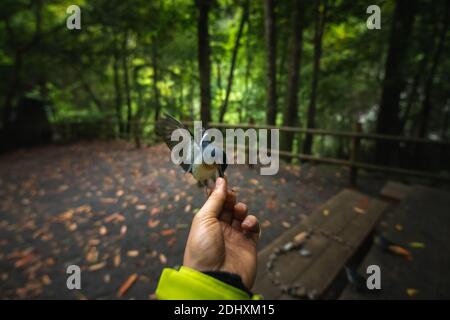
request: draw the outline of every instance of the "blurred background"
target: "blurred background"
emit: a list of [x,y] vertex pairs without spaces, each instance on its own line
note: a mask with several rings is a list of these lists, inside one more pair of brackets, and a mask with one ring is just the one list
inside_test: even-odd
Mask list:
[[[101,0],[79,1],[81,29],[68,30],[66,21],[74,12],[65,12],[74,1],[28,0],[1,0],[0,9],[0,298],[62,298],[66,299],[101,298],[152,298],[158,277],[163,267],[181,265],[184,245],[192,216],[204,202],[204,195],[192,179],[171,163],[169,151],[154,134],[154,122],[164,111],[189,124],[196,119],[215,127],[280,128],[280,155],[283,159],[279,175],[263,178],[253,166],[232,166],[228,172],[230,182],[261,221],[264,231],[261,248],[268,244],[341,189],[351,186],[369,194],[377,194],[383,184],[389,179],[447,190],[450,181],[449,2],[442,0],[326,1],[288,0],[284,1],[216,0]],[[65,270],[70,263],[82,267],[82,290],[67,291]],[[373,13],[365,12],[370,4],[380,7],[380,29],[369,29],[366,21]]]

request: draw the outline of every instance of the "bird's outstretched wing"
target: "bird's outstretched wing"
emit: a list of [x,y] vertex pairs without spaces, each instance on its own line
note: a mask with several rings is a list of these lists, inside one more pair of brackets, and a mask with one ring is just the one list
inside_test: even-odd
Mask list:
[[199,148],[198,144],[194,140],[192,132],[184,125],[179,121],[172,116],[164,112],[164,118],[160,118],[156,123],[155,128],[156,133],[165,140],[164,141],[171,150],[180,142],[176,141],[172,141],[171,138],[172,132],[177,129],[183,129],[188,131],[191,137],[188,152],[187,158],[190,160],[189,163],[183,162],[180,165],[185,172],[191,172],[194,154],[194,148]]

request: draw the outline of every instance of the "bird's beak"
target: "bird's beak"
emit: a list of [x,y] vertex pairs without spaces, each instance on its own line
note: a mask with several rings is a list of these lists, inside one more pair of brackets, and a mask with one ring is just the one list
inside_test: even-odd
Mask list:
[[219,163],[218,167],[219,177],[225,178],[224,177],[224,173],[222,169],[222,167]]

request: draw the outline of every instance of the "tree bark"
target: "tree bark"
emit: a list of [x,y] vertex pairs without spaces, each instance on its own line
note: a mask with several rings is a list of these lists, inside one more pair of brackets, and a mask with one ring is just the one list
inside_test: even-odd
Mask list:
[[208,17],[209,8],[211,3],[210,0],[197,0],[198,14],[198,59],[200,79],[200,91],[201,105],[200,107],[201,119],[205,128],[211,120],[211,86],[210,88],[211,76],[210,47],[208,25],[209,24]]
[[277,106],[276,83],[276,27],[274,7],[275,7],[275,0],[264,0],[265,24],[265,29],[266,59],[266,81],[267,89],[266,112],[266,123],[269,125],[274,125],[276,121]]
[[23,65],[22,54],[20,50],[16,50],[14,61],[13,70],[10,82],[9,88],[6,94],[3,109],[3,125],[8,131],[10,126],[11,116],[13,108],[13,103],[21,81],[20,78],[20,73]]
[[122,46],[122,64],[124,80],[125,94],[127,106],[127,119],[126,128],[125,130],[128,136],[131,132],[132,109],[131,100],[131,96],[129,80],[129,73],[127,59],[127,46],[128,34],[126,31],[125,33]]
[[[294,7],[292,13],[291,21],[292,25],[291,39],[290,41],[292,46],[290,51],[288,76],[287,83],[286,102],[283,114],[283,126],[296,126],[298,123],[298,95],[299,87],[300,67],[302,52],[303,33],[304,25],[304,0],[293,0]],[[291,132],[284,132],[281,141],[281,150],[292,151],[294,134]]]
[[419,67],[417,72],[414,77],[408,97],[407,103],[402,117],[400,123],[400,127],[399,131],[401,134],[405,134],[405,127],[411,112],[412,106],[416,100],[418,90],[424,73],[426,68],[427,62],[429,58],[430,49],[430,44],[424,49],[424,54],[419,63]]
[[222,123],[228,106],[229,96],[230,95],[233,82],[234,71],[238,52],[240,46],[240,42],[245,24],[248,18],[248,14],[249,6],[248,1],[245,1],[243,7],[242,15],[241,20],[239,26],[238,33],[235,40],[235,44],[233,49],[230,70],[228,77],[228,81],[227,86],[225,98],[222,105],[220,109],[219,118],[219,122]]
[[447,106],[445,110],[444,109],[443,121],[440,135],[442,140],[446,140],[448,137],[449,120],[450,112],[450,108]]
[[133,118],[134,123],[133,128],[133,134],[136,148],[139,149],[141,148],[141,142],[142,128],[141,124],[142,122],[145,109],[143,96],[142,95],[142,88],[138,81],[139,71],[141,70],[141,66],[133,69],[133,85],[134,89],[137,93],[137,110]]
[[115,100],[116,118],[119,131],[119,136],[121,136],[124,131],[122,119],[122,90],[120,85],[119,72],[119,53],[117,45],[117,39],[118,38],[114,37],[113,66],[114,85],[115,91]]
[[[403,70],[403,66],[407,56],[408,46],[415,13],[415,0],[397,0],[395,9],[390,34],[388,53],[385,64],[385,73],[380,106],[378,114],[377,125],[377,133],[398,135],[400,132],[399,109],[400,95],[405,85]],[[395,157],[395,152],[399,145],[395,143],[378,140],[376,144],[376,158],[378,163],[386,165],[391,162],[391,158]]]
[[[326,1],[315,1],[315,22],[314,45],[314,50],[313,73],[312,84],[310,98],[310,102],[308,107],[307,118],[307,128],[311,129],[315,128],[316,102],[317,96],[317,90],[320,68],[320,61],[322,53],[322,40],[324,31],[325,21],[325,17],[327,9],[327,5]],[[303,154],[311,154],[313,142],[313,136],[310,134],[306,134],[304,143],[303,144]]]
[[161,108],[160,97],[160,93],[158,87],[159,76],[158,63],[158,53],[157,48],[156,37],[153,37],[152,42],[152,59],[153,79],[153,83],[154,103],[155,111],[154,118],[155,122],[159,117],[159,116]]
[[[437,24],[434,21],[438,8],[433,7],[431,11],[427,12],[423,22],[425,28],[422,27],[425,36],[420,43],[419,49],[422,56],[418,63],[418,67],[409,91],[407,99],[406,106],[400,121],[400,128],[399,132],[404,135],[406,135],[406,125],[411,116],[410,116],[413,105],[418,103],[417,94],[423,82],[430,56],[433,51],[435,40],[434,35],[438,33],[439,29]],[[415,120],[408,133],[411,134],[416,123]],[[431,29],[426,27],[430,25],[434,25]]]
[[428,132],[429,119],[430,117],[433,105],[431,97],[434,83],[434,80],[439,62],[444,46],[446,33],[448,28],[449,20],[449,10],[450,10],[448,2],[446,4],[447,9],[445,15],[444,21],[439,37],[437,50],[436,50],[432,60],[432,65],[426,81],[424,93],[424,99],[421,113],[419,130],[418,135],[421,138],[425,138]]

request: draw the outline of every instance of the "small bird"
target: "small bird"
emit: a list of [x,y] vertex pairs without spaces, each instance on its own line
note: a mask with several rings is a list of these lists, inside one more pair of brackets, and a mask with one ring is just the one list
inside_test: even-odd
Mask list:
[[225,152],[220,148],[214,145],[207,149],[212,157],[222,159],[221,163],[217,163],[215,162],[211,164],[205,163],[204,159],[209,155],[205,155],[205,150],[211,143],[210,139],[206,139],[209,133],[202,128],[200,141],[195,141],[194,136],[182,123],[169,114],[165,113],[165,117],[158,120],[155,127],[157,135],[163,138],[168,147],[172,150],[179,142],[171,140],[172,132],[177,129],[183,129],[188,131],[190,135],[190,140],[188,148],[188,155],[183,155],[184,158],[180,165],[186,173],[190,173],[198,182],[207,189],[209,180],[215,181],[217,177],[223,177],[228,164]]

